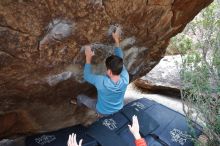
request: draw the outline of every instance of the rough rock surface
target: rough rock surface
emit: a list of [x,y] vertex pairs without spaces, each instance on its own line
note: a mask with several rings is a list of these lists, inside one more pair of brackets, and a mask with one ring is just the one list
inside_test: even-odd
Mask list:
[[180,97],[181,82],[180,78],[180,74],[181,56],[179,55],[175,55],[171,56],[166,56],[162,59],[160,61],[152,70],[143,77],[134,81],[134,84],[139,88],[144,91],[163,94],[178,97]]
[[0,3],[0,112],[0,137],[6,137],[21,134],[52,130],[79,123],[88,123],[95,119],[93,113],[87,109],[73,106],[69,104],[70,98],[82,92],[95,97],[95,88],[83,81],[82,76],[82,71],[84,62],[83,45],[88,44],[93,44],[97,56],[93,63],[96,73],[103,73],[104,69],[103,61],[112,51],[113,46],[112,41],[108,35],[110,27],[116,24],[120,25],[123,30],[123,34],[122,47],[125,53],[125,64],[134,80],[144,75],[153,68],[164,55],[167,46],[169,42],[169,38],[182,31],[186,24],[202,9],[214,0],[124,0],[62,0],[1,0]]

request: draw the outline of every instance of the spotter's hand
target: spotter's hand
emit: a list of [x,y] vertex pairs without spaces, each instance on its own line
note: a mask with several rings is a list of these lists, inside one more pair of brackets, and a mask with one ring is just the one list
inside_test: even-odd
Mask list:
[[82,140],[83,142],[82,138],[79,142],[79,144],[77,144],[76,136],[77,135],[73,133],[69,135],[69,140],[68,138],[67,146],[82,146]]
[[129,129],[133,135],[134,135],[135,139],[140,139],[141,137],[139,131],[139,124],[138,119],[136,115],[135,114],[132,118],[132,125],[128,125]]

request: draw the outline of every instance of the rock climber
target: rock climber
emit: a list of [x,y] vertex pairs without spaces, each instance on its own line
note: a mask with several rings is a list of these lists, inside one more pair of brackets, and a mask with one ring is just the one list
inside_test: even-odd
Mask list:
[[124,102],[124,95],[127,87],[129,83],[129,75],[124,65],[123,64],[123,53],[120,47],[120,34],[118,29],[116,26],[116,30],[112,34],[115,44],[114,53],[115,54],[110,56],[105,60],[106,68],[107,68],[106,75],[97,75],[92,73],[92,67],[91,62],[94,55],[95,55],[91,48],[91,46],[85,46],[85,49],[86,63],[84,67],[84,79],[88,82],[92,84],[96,87],[98,95],[97,99],[93,99],[85,95],[80,94],[76,98],[74,102],[72,99],[72,103],[79,105],[79,106],[83,104],[89,108],[93,109],[97,113],[98,117],[107,116],[114,113],[118,111],[123,108]]

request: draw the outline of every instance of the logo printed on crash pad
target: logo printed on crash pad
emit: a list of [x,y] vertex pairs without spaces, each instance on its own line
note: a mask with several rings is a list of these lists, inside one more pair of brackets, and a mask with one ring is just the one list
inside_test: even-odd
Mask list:
[[53,135],[42,135],[41,137],[37,138],[35,138],[35,142],[41,145],[46,145],[44,144],[50,143],[55,140],[56,140],[56,137]]
[[145,105],[139,102],[135,102],[130,106],[134,107],[135,105],[135,110],[137,111],[145,109]]
[[182,130],[176,129],[174,128],[171,132],[170,130],[170,134],[172,138],[171,140],[180,144],[180,145],[184,145],[186,143],[187,139],[191,139],[192,137],[185,132],[181,131]]
[[113,130],[117,128],[115,120],[111,119],[105,119],[102,124],[107,127],[111,130]]

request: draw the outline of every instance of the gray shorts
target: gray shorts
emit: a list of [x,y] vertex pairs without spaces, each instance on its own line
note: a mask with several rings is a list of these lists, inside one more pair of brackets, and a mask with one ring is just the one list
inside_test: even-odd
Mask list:
[[89,108],[96,112],[98,115],[98,116],[103,117],[103,116],[107,116],[109,115],[99,113],[96,108],[97,100],[98,99],[93,99],[90,97],[83,94],[81,94],[76,97],[77,99],[77,103],[80,107],[80,105],[84,105]]

